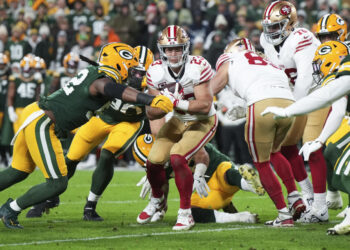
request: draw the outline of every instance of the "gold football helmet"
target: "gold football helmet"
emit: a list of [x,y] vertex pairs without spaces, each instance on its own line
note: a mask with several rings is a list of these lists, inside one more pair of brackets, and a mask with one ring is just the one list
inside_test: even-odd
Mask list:
[[67,73],[71,74],[75,74],[77,71],[79,63],[79,57],[76,53],[72,52],[68,52],[70,53],[66,54],[63,60],[63,65]]
[[46,69],[46,64],[43,58],[36,56],[33,58],[34,70],[37,72],[44,73]]
[[255,49],[253,45],[249,39],[245,38],[239,38],[231,41],[225,48],[224,53],[233,53],[246,50],[255,51]]
[[329,74],[334,72],[338,70],[340,63],[344,56],[349,55],[349,48],[343,42],[337,41],[328,41],[328,42],[321,44],[317,49],[312,63],[313,67],[313,77],[316,84],[320,84],[323,78]]
[[143,134],[138,136],[133,145],[132,151],[134,159],[143,167],[146,167],[146,162],[150,151],[155,139],[153,135],[151,134]]
[[100,65],[99,70],[104,72],[107,75],[113,79],[118,83],[122,83],[128,77],[128,73],[129,69],[138,65],[138,60],[133,47],[130,46],[124,43],[113,42],[105,45],[101,48],[99,56],[98,61]]
[[[190,43],[190,39],[187,33],[184,29],[179,26],[175,25],[171,25],[163,29],[163,30],[157,42],[158,49],[160,53],[160,56],[163,62],[165,62],[169,67],[176,68],[181,66],[186,62],[189,52]],[[182,47],[182,54],[180,57],[174,56],[174,59],[178,59],[176,63],[170,62],[170,58],[166,55],[165,50],[167,48],[172,48],[174,47]]]
[[274,45],[278,45],[282,43],[289,35],[293,30],[297,23],[297,14],[295,6],[291,3],[287,1],[274,1],[267,6],[264,12],[263,17],[262,23],[264,35],[266,40],[270,43]]
[[138,65],[134,67],[129,69],[128,85],[137,89],[141,89],[147,86],[146,81],[146,72],[151,64],[153,63],[154,59],[154,58],[153,54],[151,50],[144,46],[138,46],[133,49],[135,49],[135,53],[138,59]]
[[6,54],[2,53],[0,53],[0,76],[4,75],[8,70],[10,65],[8,56]]
[[24,78],[28,78],[32,76],[34,73],[34,67],[35,63],[34,62],[34,58],[33,54],[26,54],[28,55],[24,56],[20,62],[20,69],[21,73]]
[[329,40],[336,40],[344,42],[347,36],[347,25],[343,18],[336,14],[327,14],[320,18],[320,19],[317,24],[316,31],[316,35],[321,42],[322,43]]

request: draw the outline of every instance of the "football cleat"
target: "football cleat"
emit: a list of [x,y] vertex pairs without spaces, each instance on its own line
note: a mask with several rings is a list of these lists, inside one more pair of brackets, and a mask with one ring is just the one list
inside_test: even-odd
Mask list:
[[242,164],[244,165],[239,166],[238,170],[240,174],[246,181],[251,187],[252,190],[251,191],[261,196],[265,194],[265,191],[260,181],[259,177],[256,172],[252,167],[247,164]]
[[144,210],[139,214],[137,218],[137,222],[141,224],[145,224],[151,221],[152,217],[154,216],[156,212],[159,212],[167,209],[167,206],[166,199],[164,199],[164,195],[162,198],[157,198],[151,197],[150,201]]
[[297,191],[294,191],[287,196],[288,202],[289,212],[292,214],[293,218],[294,221],[298,220],[301,216],[304,211],[305,213],[306,207],[301,197]]
[[294,225],[294,223],[292,215],[288,212],[283,212],[279,211],[278,217],[274,220],[269,221],[265,222],[266,227],[267,226],[274,227],[293,227]]
[[347,210],[346,212],[345,219],[340,223],[336,225],[332,228],[330,228],[327,230],[327,234],[330,235],[339,235],[350,234],[350,210]]
[[35,218],[42,217],[43,213],[46,212],[46,214],[49,214],[50,210],[51,209],[59,206],[60,202],[59,196],[57,196],[43,202],[33,206],[27,213],[26,216],[26,218]]
[[345,209],[335,216],[338,218],[345,218],[345,216],[347,212],[350,208],[348,205]]
[[245,212],[240,212],[236,214],[239,215],[239,222],[246,223],[256,223],[260,220],[259,219],[257,214],[253,214],[247,211],[243,211]]
[[335,209],[333,210],[341,209],[343,206],[343,201],[341,195],[339,191],[335,191],[335,192],[327,190],[326,202],[327,204],[328,209]]
[[304,213],[303,213],[298,221],[298,222],[305,223],[312,223],[327,222],[329,217],[328,210],[327,206],[324,206],[319,209],[312,207]]
[[101,216],[100,217],[96,211],[96,208],[97,202],[91,201],[87,201],[87,202],[84,208],[83,219],[83,220],[88,221],[102,221],[104,220]]
[[302,197],[303,201],[307,208],[308,209],[310,209],[311,208],[314,201],[313,193],[309,193],[305,192],[302,191]]
[[232,200],[228,205],[222,208],[223,211],[227,213],[232,213],[230,214],[238,213],[238,212],[237,208],[233,205]]
[[188,230],[192,228],[195,224],[191,211],[191,209],[182,209],[180,208],[178,212],[178,214],[177,221],[175,225],[172,229],[178,231],[184,230]]
[[165,216],[166,210],[160,210],[162,211],[157,211],[152,217],[150,222],[157,222],[163,220],[164,216]]
[[22,229],[23,227],[19,224],[18,219],[18,214],[19,216],[20,212],[15,211],[10,207],[10,203],[14,200],[10,198],[9,198],[7,202],[1,206],[0,211],[0,217],[5,226],[11,229]]

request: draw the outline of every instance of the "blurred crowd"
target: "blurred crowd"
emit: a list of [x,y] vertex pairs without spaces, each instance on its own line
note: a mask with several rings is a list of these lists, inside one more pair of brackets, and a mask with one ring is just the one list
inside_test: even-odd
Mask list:
[[[270,1],[266,0],[127,0],[0,0],[0,52],[7,56],[13,74],[20,73],[20,62],[26,54],[31,53],[42,59],[41,70],[45,70],[44,78],[49,86],[52,79],[64,66],[64,58],[70,52],[74,53],[70,58],[80,54],[92,60],[97,58],[101,46],[109,42],[121,41],[132,46],[144,45],[151,49],[157,59],[159,55],[156,42],[160,32],[167,26],[173,24],[182,26],[188,33],[191,39],[191,54],[204,56],[214,68],[217,59],[229,41],[237,37],[248,37],[253,43],[257,50],[262,50],[259,41],[262,29],[261,20],[265,8]],[[350,0],[291,0],[297,10],[299,25],[314,31],[316,22],[326,13],[337,13],[349,23],[350,15]],[[236,160],[241,156],[244,158],[237,162],[242,163],[249,161],[245,156],[249,156],[248,151],[232,153],[231,148],[235,140],[225,141],[234,125],[222,120],[222,129],[218,130],[217,140],[219,147],[224,153],[235,156]],[[78,69],[85,68],[88,63],[81,61],[77,64]],[[241,145],[235,148],[246,147],[244,140]],[[45,93],[49,92],[50,85]]]

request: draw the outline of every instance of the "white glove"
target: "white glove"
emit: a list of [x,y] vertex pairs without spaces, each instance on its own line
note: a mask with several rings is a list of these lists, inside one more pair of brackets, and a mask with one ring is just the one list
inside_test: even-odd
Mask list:
[[174,94],[169,91],[168,89],[163,89],[165,90],[160,91],[160,94],[165,96],[169,98],[173,104],[174,106],[174,102],[178,99],[175,98]]
[[232,121],[236,121],[237,119],[244,118],[246,115],[246,107],[236,104],[230,108],[225,114],[225,115],[228,119]]
[[15,111],[13,106],[9,106],[8,109],[8,113],[10,121],[13,123],[17,121],[18,117]]
[[183,87],[180,92],[179,90],[179,82],[176,82],[175,89],[173,96],[176,98],[174,99],[182,100],[184,97],[184,92]]
[[207,197],[210,190],[209,186],[208,186],[204,177],[204,173],[206,172],[207,167],[206,165],[202,163],[197,163],[196,166],[195,171],[193,176],[194,180],[193,185],[193,190],[195,190],[198,194],[201,197],[199,198]]
[[310,154],[316,151],[322,147],[323,145],[323,143],[317,140],[313,140],[315,141],[311,141],[304,143],[304,144],[301,148],[299,152],[299,155],[303,154],[305,162],[306,161],[310,160],[309,159]]
[[260,114],[263,116],[264,116],[268,114],[273,114],[274,116],[273,118],[277,120],[277,119],[281,119],[289,117],[289,115],[287,113],[285,108],[278,107],[272,106],[268,107]]
[[146,175],[145,176],[141,178],[141,180],[135,185],[137,186],[139,186],[137,187],[142,186],[142,188],[139,197],[140,195],[140,198],[144,199],[151,190],[151,187]]
[[42,74],[38,72],[35,72],[33,77],[35,78],[33,79],[39,82],[40,82],[44,79],[42,79]]

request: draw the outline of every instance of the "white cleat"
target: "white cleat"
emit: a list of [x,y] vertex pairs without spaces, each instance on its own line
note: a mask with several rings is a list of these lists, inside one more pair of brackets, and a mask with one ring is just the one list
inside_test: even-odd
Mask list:
[[341,209],[343,206],[343,201],[341,195],[339,191],[334,191],[336,192],[330,191],[328,189],[326,199],[327,207],[330,209],[335,209],[333,210]]
[[307,210],[311,209],[312,205],[314,201],[313,193],[310,193],[302,192],[302,198]]
[[266,221],[265,224],[266,226],[275,227],[293,227],[294,225],[294,223],[292,215],[288,212],[280,212],[279,211],[278,216],[275,220],[270,221]]
[[137,218],[137,222],[141,224],[145,224],[151,221],[152,217],[154,216],[156,212],[163,210],[167,206],[166,201],[163,196],[162,198],[157,198],[151,197],[150,201],[144,210],[139,214]]
[[350,208],[349,206],[347,207],[342,211],[338,214],[335,216],[338,218],[345,218],[345,216],[347,212]]
[[192,228],[195,224],[194,220],[192,216],[191,209],[182,209],[180,208],[178,212],[178,214],[177,221],[175,225],[172,229],[178,231],[184,230],[188,230]]
[[318,209],[312,207],[304,213],[302,214],[300,220],[299,218],[298,222],[305,223],[312,223],[327,222],[329,218],[328,210],[327,206],[323,206],[322,208]]
[[346,212],[346,215],[344,220],[340,223],[336,225],[332,228],[330,228],[327,230],[327,234],[330,235],[340,235],[349,234],[350,232],[350,211],[349,208]]
[[234,214],[239,216],[239,222],[246,223],[257,223],[259,219],[258,220],[258,216],[257,214],[253,214],[249,212],[245,211],[246,212],[241,212]]
[[153,223],[153,222],[157,222],[163,220],[164,216],[165,216],[166,210],[164,209],[160,211],[157,211],[152,217],[150,222]]

